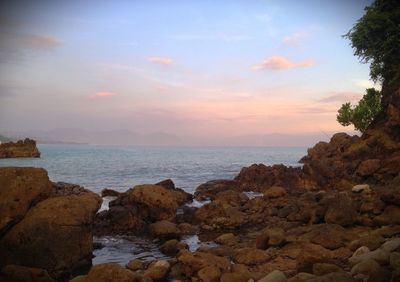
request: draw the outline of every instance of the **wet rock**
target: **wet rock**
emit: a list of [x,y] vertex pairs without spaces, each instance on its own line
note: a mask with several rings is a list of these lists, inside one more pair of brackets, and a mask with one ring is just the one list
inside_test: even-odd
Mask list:
[[49,197],[52,192],[52,187],[46,171],[40,168],[28,168],[4,167],[0,169],[0,235],[23,218],[30,208],[39,202]]
[[219,282],[220,280],[221,272],[219,268],[215,266],[207,266],[198,271],[197,276],[204,282]]
[[238,190],[239,186],[238,182],[234,180],[212,180],[198,186],[194,194],[195,198],[199,200],[212,199],[214,199],[217,194],[221,192],[228,191],[233,191]]
[[92,249],[93,238],[91,231],[91,225],[95,215],[101,204],[101,199],[96,193],[82,193],[84,194],[51,198],[42,201],[29,210],[24,219],[10,229],[0,241],[0,248],[2,252],[0,259],[2,265],[10,264],[14,264],[46,269],[53,278],[60,279],[85,270],[91,265]]
[[187,244],[179,241],[175,239],[173,239],[165,242],[160,248],[161,252],[165,254],[172,255],[176,255],[179,251],[184,250],[189,248]]
[[132,271],[140,270],[143,269],[143,264],[141,260],[137,259],[132,259],[134,260],[130,260],[126,266],[126,268]]
[[97,282],[101,281],[106,282],[120,281],[123,282],[138,282],[142,281],[142,277],[137,273],[136,273],[124,268],[117,264],[113,263],[105,263],[103,264],[99,264],[92,267],[87,276],[85,280],[87,282]]
[[351,199],[347,193],[338,193],[329,201],[328,208],[325,215],[325,219],[326,223],[337,224],[343,226],[350,226],[354,224],[357,218],[357,212],[355,207]]
[[224,257],[220,257],[209,253],[199,252],[198,251],[193,253],[187,252],[181,252],[177,259],[182,271],[186,277],[191,277],[195,274],[200,270],[206,267],[210,266],[214,266],[223,271],[228,271],[230,267],[230,263],[228,259]]
[[20,140],[16,142],[11,142],[0,144],[0,159],[3,158],[16,158],[27,157],[38,158],[40,157],[40,153],[36,145],[36,141],[28,138],[24,139],[26,140]]
[[381,166],[381,161],[378,159],[371,159],[361,162],[356,171],[356,174],[363,177],[369,176],[376,172]]
[[268,253],[267,251],[262,250],[254,248],[243,248],[238,250],[234,256],[234,260],[236,263],[248,265],[255,265],[260,264],[266,262],[271,259],[271,257]]
[[46,270],[38,268],[33,268],[17,265],[7,265],[1,269],[0,276],[0,281],[26,282],[55,282],[54,278],[51,278]]
[[120,192],[107,188],[106,188],[101,191],[101,197],[106,197],[108,196],[113,197],[118,197],[120,194]]
[[180,237],[179,236],[179,231],[176,224],[166,220],[163,220],[149,225],[149,230],[151,235],[154,237],[164,240],[172,239]]

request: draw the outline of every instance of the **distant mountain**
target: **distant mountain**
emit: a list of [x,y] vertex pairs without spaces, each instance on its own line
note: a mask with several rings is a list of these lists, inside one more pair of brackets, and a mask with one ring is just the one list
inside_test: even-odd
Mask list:
[[[225,137],[209,135],[193,136],[178,136],[170,133],[158,132],[147,134],[143,134],[128,130],[93,131],[80,129],[67,128],[44,131],[34,131],[7,133],[7,135],[18,139],[28,137],[36,140],[40,143],[73,143],[115,145],[136,145],[159,146],[296,146],[309,147],[320,141],[328,141],[334,132],[323,133],[325,132],[313,133],[291,134],[276,133],[229,136]],[[355,134],[353,131],[348,134]]]

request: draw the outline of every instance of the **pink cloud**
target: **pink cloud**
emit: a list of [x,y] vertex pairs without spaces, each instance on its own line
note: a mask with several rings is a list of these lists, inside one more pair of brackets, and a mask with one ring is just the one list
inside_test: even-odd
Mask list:
[[149,61],[155,64],[162,65],[171,65],[173,62],[173,60],[169,58],[157,57],[152,57],[148,58]]
[[298,62],[293,62],[286,58],[281,56],[271,56],[263,61],[260,65],[253,66],[253,70],[262,70],[266,69],[275,70],[281,70],[297,68],[301,68],[310,67],[314,65],[315,64],[314,60],[310,59]]
[[296,32],[283,38],[283,43],[286,44],[290,44],[295,45],[299,43],[299,41],[300,41],[308,35],[304,32]]
[[112,97],[117,95],[116,93],[104,91],[105,92],[98,92],[94,95],[90,96],[91,99],[102,98]]
[[352,92],[333,92],[328,96],[319,100],[318,101],[318,102],[327,103],[337,102],[340,103],[348,102],[348,101],[352,102],[360,100],[363,94],[362,93]]

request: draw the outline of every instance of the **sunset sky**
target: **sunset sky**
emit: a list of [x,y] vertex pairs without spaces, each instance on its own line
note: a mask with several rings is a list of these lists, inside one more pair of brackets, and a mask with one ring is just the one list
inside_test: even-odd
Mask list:
[[184,136],[229,136],[276,133],[308,133],[350,130],[342,128],[336,121],[336,111],[343,102],[359,100],[366,87],[374,86],[368,79],[369,68],[354,57],[348,40],[341,38],[363,14],[363,9],[371,1],[282,1],[267,0],[263,1],[2,1],[0,5],[0,131],[49,130],[57,128],[74,128],[100,130],[127,129],[143,133],[164,132]]

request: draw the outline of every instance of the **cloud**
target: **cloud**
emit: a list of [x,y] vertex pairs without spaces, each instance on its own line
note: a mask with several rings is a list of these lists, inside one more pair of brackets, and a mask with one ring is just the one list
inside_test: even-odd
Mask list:
[[351,101],[351,102],[361,100],[359,99],[363,96],[362,95],[361,93],[351,92],[333,92],[328,96],[319,100],[318,101],[318,102],[325,103],[339,102],[342,103],[346,102]]
[[314,60],[310,59],[299,62],[293,62],[286,58],[281,56],[271,56],[263,61],[260,65],[253,66],[252,70],[262,70],[266,69],[273,70],[281,70],[297,68],[301,68],[310,67],[314,65],[315,64]]
[[291,45],[295,45],[299,43],[302,39],[306,37],[308,35],[304,32],[296,32],[292,34],[284,37],[282,42],[285,44]]
[[106,92],[98,92],[94,95],[90,96],[91,99],[101,98],[105,98],[112,97],[117,95],[116,93],[110,92],[104,91]]
[[[373,88],[377,85],[372,81],[367,79],[356,79],[358,80],[354,80],[357,85],[358,86],[364,88]],[[379,86],[378,84],[377,86]]]
[[173,60],[169,58],[157,57],[152,57],[148,58],[149,61],[155,64],[162,65],[171,65],[173,62]]

